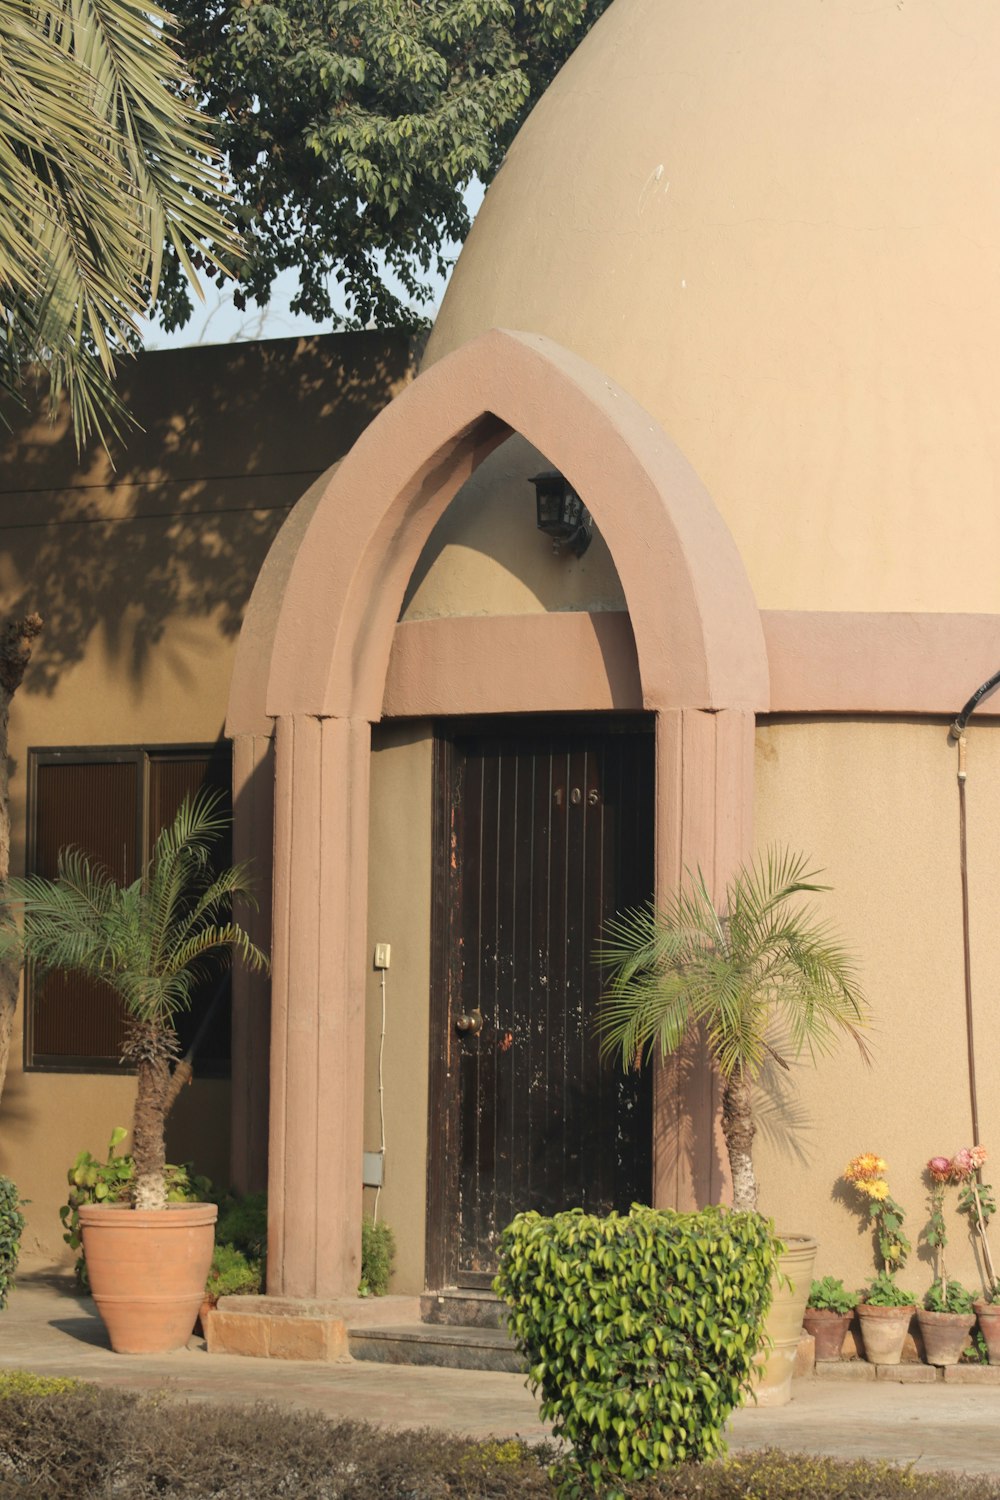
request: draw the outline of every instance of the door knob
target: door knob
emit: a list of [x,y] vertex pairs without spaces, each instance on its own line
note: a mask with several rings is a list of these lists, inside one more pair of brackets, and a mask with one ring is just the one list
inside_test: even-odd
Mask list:
[[459,1031],[470,1036],[476,1036],[483,1028],[483,1016],[480,1009],[476,1008],[460,1015],[456,1019],[456,1026]]

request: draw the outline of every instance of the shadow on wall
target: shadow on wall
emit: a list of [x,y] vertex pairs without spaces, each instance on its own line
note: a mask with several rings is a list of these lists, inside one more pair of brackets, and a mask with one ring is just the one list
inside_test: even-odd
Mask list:
[[[654,1156],[659,1161],[673,1164],[677,1180],[662,1184],[668,1202],[678,1201],[686,1208],[720,1201],[723,1183],[728,1180],[728,1167],[720,1155],[713,1090],[704,1083],[712,1076],[706,1045],[701,1035],[689,1032],[680,1047],[663,1061],[665,1076],[665,1105],[654,1110]],[[686,1202],[688,1185],[693,1202]],[[704,1148],[706,1141],[711,1143],[709,1151]]]
[[[83,658],[98,637],[106,660],[134,683],[140,683],[169,623],[210,619],[223,638],[235,639],[259,566],[289,509],[318,475],[345,453],[376,413],[409,379],[415,350],[410,335],[364,332],[144,354],[124,369],[119,385],[123,400],[143,428],[113,447],[114,465],[99,443],[93,442],[79,458],[65,416],[55,423],[6,407],[13,430],[0,436],[4,483],[0,495],[0,607],[6,615],[38,610],[46,629],[22,691],[52,694],[62,672]],[[168,663],[182,688],[191,689],[183,662]]]

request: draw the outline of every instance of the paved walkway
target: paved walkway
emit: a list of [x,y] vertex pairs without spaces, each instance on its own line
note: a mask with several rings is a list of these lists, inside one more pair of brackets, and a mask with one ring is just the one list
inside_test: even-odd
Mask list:
[[[530,1440],[546,1435],[534,1401],[520,1376],[360,1363],[328,1364],[296,1363],[207,1354],[200,1340],[167,1357],[124,1356],[112,1354],[92,1302],[74,1295],[70,1277],[28,1273],[21,1278],[0,1321],[0,1368],[21,1368],[44,1374],[63,1374],[135,1391],[162,1389],[181,1399],[235,1403],[267,1402],[403,1427],[433,1427],[475,1436],[521,1436]],[[767,1447],[846,1457],[884,1458],[921,1468],[1000,1474],[1000,1388],[806,1379],[795,1382],[793,1403],[781,1409],[745,1408],[732,1417],[728,1437],[734,1451]]]

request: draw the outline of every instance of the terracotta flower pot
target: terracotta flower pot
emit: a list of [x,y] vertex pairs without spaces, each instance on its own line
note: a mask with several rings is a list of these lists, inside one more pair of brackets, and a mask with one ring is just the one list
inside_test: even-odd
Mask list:
[[91,1291],[116,1353],[161,1353],[183,1347],[191,1335],[205,1292],[205,1283],[211,1263],[217,1207],[209,1203],[172,1204],[165,1210],[135,1210],[127,1205],[85,1205],[78,1210]]
[[859,1303],[857,1310],[859,1317],[866,1358],[869,1362],[877,1364],[899,1364],[903,1347],[914,1310],[913,1306],[887,1307]]
[[815,1339],[815,1357],[817,1361],[837,1360],[841,1358],[844,1339],[853,1316],[852,1312],[841,1314],[829,1309],[806,1308],[803,1318],[803,1325],[806,1330]]
[[980,1329],[987,1346],[990,1365],[1000,1364],[1000,1303],[989,1303],[978,1300],[974,1305]]
[[932,1365],[943,1366],[954,1365],[958,1363],[964,1350],[969,1344],[972,1330],[975,1324],[975,1317],[970,1314],[961,1314],[920,1310],[917,1315],[924,1346],[926,1362]]
[[816,1240],[808,1236],[779,1234],[787,1249],[779,1258],[773,1302],[764,1326],[771,1348],[762,1350],[754,1359],[758,1372],[755,1389],[757,1405],[774,1406],[786,1404],[791,1400],[791,1382],[818,1245]]

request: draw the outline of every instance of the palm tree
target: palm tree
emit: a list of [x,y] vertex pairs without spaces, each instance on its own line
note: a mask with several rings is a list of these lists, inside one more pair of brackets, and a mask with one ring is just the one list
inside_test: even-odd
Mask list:
[[668,901],[622,914],[608,922],[597,960],[608,976],[598,1021],[604,1052],[618,1056],[627,1069],[651,1052],[657,1040],[664,1055],[674,1053],[692,1032],[702,1031],[724,1082],[722,1123],[730,1164],[736,1209],[756,1211],[758,1190],[752,1159],[753,1121],[752,1094],[769,1059],[787,1069],[789,1057],[828,1052],[844,1031],[853,1037],[868,1058],[861,1030],[869,1021],[868,1008],[856,982],[853,960],[798,897],[829,889],[816,883],[804,857],[774,850],[742,867],[729,882],[721,909],[715,904],[700,870]]
[[113,431],[122,414],[111,385],[116,358],[138,344],[139,320],[156,300],[165,243],[171,245],[185,271],[195,281],[193,259],[202,258],[214,269],[238,248],[223,211],[221,163],[193,101],[191,81],[172,43],[173,19],[146,0],[0,0],[0,387],[17,396],[32,370],[47,373],[53,411],[65,394],[78,441],[108,425]]
[[21,913],[23,924],[19,932],[9,924],[0,929],[0,956],[15,955],[42,973],[53,970],[77,973],[107,983],[120,998],[129,1021],[122,1060],[137,1068],[137,1093],[133,1116],[134,1202],[137,1208],[165,1208],[165,1122],[171,1083],[171,1064],[178,1051],[175,1018],[190,1006],[194,988],[212,966],[228,963],[234,948],[252,969],[266,967],[267,959],[228,913],[233,896],[250,897],[246,865],[236,865],[216,874],[211,867],[211,852],[229,819],[218,812],[219,793],[208,793],[185,799],[171,824],[164,828],[139,879],[124,887],[75,848],[61,851],[55,881],[33,876],[11,881],[5,906],[10,914]]

